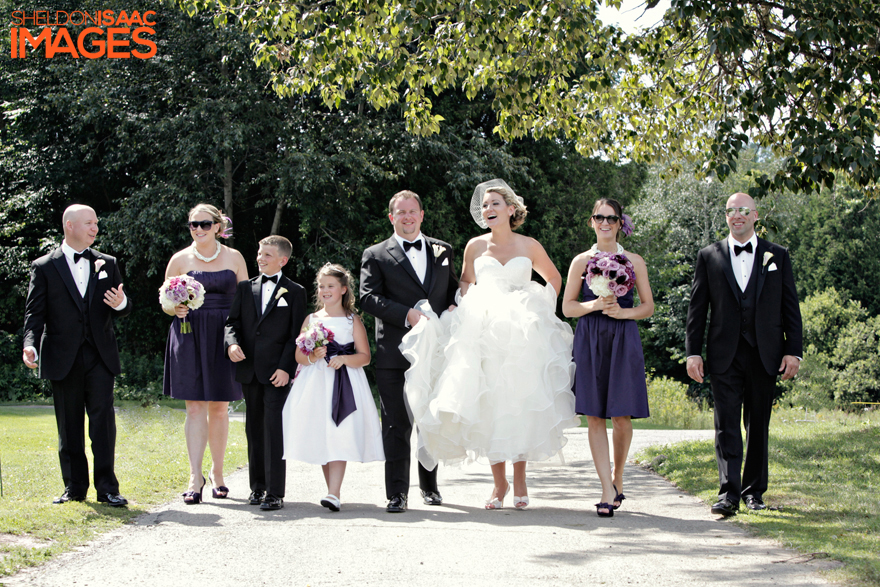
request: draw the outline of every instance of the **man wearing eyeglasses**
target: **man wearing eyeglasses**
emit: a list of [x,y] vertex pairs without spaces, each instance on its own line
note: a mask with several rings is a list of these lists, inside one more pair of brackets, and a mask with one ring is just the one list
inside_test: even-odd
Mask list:
[[[709,373],[715,407],[715,445],[720,484],[718,500],[711,508],[712,513],[727,517],[736,513],[741,499],[751,511],[764,509],[763,495],[768,485],[768,431],[777,375],[786,380],[796,376],[802,354],[802,324],[790,257],[787,249],[757,237],[754,228],[758,215],[754,200],[745,193],[735,193],[728,199],[725,213],[730,233],[728,238],[700,250],[697,257],[686,328],[687,371],[690,377],[701,384]],[[740,429],[740,413],[746,430],[745,460]],[[705,366],[702,356],[707,317],[709,322]]]

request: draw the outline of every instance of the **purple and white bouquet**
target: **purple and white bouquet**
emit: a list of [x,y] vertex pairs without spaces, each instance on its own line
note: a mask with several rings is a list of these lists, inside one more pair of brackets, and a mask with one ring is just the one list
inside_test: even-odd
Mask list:
[[[163,308],[172,312],[177,305],[182,304],[186,306],[191,310],[195,310],[203,305],[205,297],[205,291],[203,285],[191,276],[184,275],[168,278],[159,289],[159,300]],[[181,320],[180,330],[181,334],[192,333],[192,328],[185,318]]]
[[633,266],[626,256],[620,253],[611,253],[598,251],[591,257],[586,266],[585,279],[592,292],[598,297],[605,297],[613,295],[617,297],[621,297],[631,290],[635,284],[635,275]]
[[298,337],[295,342],[297,346],[303,354],[309,355],[316,349],[326,345],[334,340],[334,335],[332,331],[325,327],[321,322],[317,321],[306,327]]

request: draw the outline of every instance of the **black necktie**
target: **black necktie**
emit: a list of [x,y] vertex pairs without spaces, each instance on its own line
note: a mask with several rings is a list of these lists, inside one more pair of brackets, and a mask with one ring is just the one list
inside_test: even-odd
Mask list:
[[79,253],[74,253],[73,257],[74,261],[74,264],[77,264],[81,258],[85,258],[88,260],[90,260],[92,256],[90,251],[88,248]]
[[422,250],[422,240],[418,240],[413,242],[408,241],[404,241],[404,251],[407,252],[412,248],[415,248],[420,251]]
[[751,254],[753,251],[752,243],[749,242],[743,246],[734,245],[734,250],[735,256],[739,256],[741,252],[745,251]]
[[263,275],[261,280],[264,285],[267,281],[272,281],[273,283],[277,283],[278,279],[278,275],[269,276]]

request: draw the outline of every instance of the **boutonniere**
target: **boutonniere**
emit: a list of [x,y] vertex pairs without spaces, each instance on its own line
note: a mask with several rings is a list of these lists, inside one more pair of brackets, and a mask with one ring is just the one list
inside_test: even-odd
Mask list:
[[278,300],[283,294],[288,292],[289,291],[285,288],[283,287],[279,289],[275,296],[275,299]]
[[762,266],[766,267],[770,259],[774,256],[772,252],[768,251],[764,253]]
[[105,263],[105,260],[101,259],[97,259],[94,264],[95,266],[95,272],[97,273]]
[[443,253],[445,251],[445,247],[436,244],[432,244],[434,255],[435,258],[439,258]]

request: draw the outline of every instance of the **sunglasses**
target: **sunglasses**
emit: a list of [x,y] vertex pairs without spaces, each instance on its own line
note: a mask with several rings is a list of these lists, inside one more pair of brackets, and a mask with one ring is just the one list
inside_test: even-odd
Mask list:
[[591,217],[597,224],[601,224],[603,221],[607,221],[609,225],[616,223],[620,220],[620,216],[612,215],[606,216],[599,214],[595,214]]
[[727,217],[732,217],[738,212],[744,217],[749,215],[752,210],[748,207],[740,207],[736,208],[727,208],[725,211]]
[[196,230],[200,228],[204,230],[208,230],[213,226],[214,222],[209,220],[205,220],[203,221],[189,221],[187,224],[190,230]]

